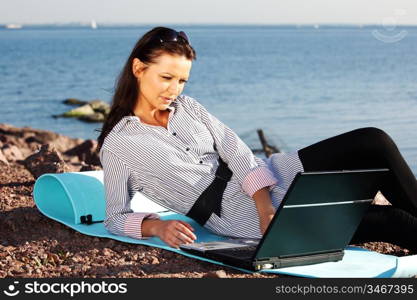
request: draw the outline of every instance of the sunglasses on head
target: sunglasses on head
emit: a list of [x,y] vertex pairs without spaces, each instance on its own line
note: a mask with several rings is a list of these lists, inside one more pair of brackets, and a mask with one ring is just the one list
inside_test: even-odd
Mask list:
[[154,40],[161,42],[159,43],[170,42],[177,42],[180,40],[178,39],[183,39],[185,41],[189,44],[190,44],[189,40],[186,34],[182,31],[178,32],[174,30],[170,29],[165,31],[160,32],[157,36],[155,36]]

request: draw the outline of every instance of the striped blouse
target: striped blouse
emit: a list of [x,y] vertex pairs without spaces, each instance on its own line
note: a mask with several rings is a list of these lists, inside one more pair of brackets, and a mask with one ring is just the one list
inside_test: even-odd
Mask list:
[[191,97],[181,95],[171,104],[167,128],[142,123],[138,116],[125,116],[117,123],[106,137],[100,151],[100,159],[103,167],[106,202],[106,217],[104,224],[109,231],[115,234],[141,239],[141,223],[146,218],[158,218],[158,214],[143,212],[133,212],[129,205],[135,193],[139,191],[156,203],[168,209],[181,214],[186,214],[201,194],[214,179],[219,155],[234,173],[224,192],[220,217],[213,213],[204,226],[218,235],[238,237],[260,238],[259,219],[255,203],[252,197],[255,191],[268,186],[274,207],[278,207],[285,193],[297,172],[304,171],[297,152],[291,153],[276,153],[265,159],[257,158],[249,148],[234,132],[206,110],[201,104]]

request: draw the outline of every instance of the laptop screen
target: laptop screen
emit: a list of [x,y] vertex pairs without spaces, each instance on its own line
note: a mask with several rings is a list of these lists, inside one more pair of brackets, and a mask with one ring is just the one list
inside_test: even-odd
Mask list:
[[270,225],[262,239],[255,255],[255,259],[263,259],[273,257],[289,257],[339,251],[343,249],[348,245],[365,213],[384,181],[389,171],[388,169],[374,169],[370,170],[335,171],[331,172],[308,172],[298,173],[287,192]]

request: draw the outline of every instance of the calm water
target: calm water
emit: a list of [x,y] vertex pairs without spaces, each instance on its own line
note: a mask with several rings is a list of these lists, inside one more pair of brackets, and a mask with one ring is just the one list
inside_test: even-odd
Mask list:
[[[194,62],[190,80],[184,92],[200,101],[214,114],[233,129],[252,147],[260,147],[255,129],[263,128],[266,136],[278,143],[284,151],[293,151],[325,138],[360,127],[371,126],[382,128],[392,136],[415,174],[417,174],[417,33],[417,27],[396,28],[397,31],[406,31],[406,36],[396,43],[384,43],[374,37],[372,30],[378,30],[384,34],[384,28],[327,27],[313,28],[244,26],[176,26],[187,32],[199,58]],[[17,30],[0,30],[0,122],[51,130],[73,137],[96,139],[98,133],[93,130],[102,124],[87,124],[71,119],[53,119],[50,115],[61,113],[71,108],[61,103],[65,98],[73,97],[87,100],[96,99],[110,100],[115,78],[138,37],[151,27],[102,27],[97,30],[84,28],[34,27]],[[386,32],[391,35],[396,32]]]

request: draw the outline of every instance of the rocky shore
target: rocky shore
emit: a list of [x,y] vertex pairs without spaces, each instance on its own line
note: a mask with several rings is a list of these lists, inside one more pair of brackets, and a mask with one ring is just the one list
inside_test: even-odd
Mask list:
[[[26,127],[17,128],[7,124],[0,124],[0,277],[95,277],[99,278],[112,277],[157,277],[239,277],[243,278],[282,277],[284,275],[248,274],[229,268],[188,258],[169,251],[145,246],[128,244],[108,239],[83,235],[42,215],[35,206],[32,195],[34,183],[38,177],[45,173],[51,173],[96,170],[101,170],[100,160],[95,152],[97,142],[93,140],[73,139],[53,132]],[[378,252],[400,256],[411,254],[407,250],[390,244],[377,242],[358,245]],[[382,197],[378,201],[385,201]]]

